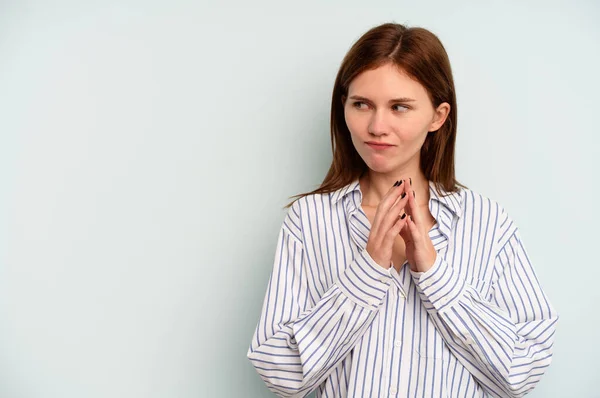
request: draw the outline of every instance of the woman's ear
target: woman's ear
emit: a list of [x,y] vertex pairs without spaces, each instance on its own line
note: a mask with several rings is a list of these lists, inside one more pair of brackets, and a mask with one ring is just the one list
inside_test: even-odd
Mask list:
[[435,111],[434,117],[428,131],[431,132],[437,131],[444,123],[448,116],[450,111],[450,106],[447,102],[443,102],[445,103],[440,104]]

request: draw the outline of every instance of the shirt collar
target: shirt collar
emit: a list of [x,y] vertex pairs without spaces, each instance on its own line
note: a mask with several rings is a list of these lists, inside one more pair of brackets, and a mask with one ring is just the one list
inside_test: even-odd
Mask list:
[[[445,191],[441,184],[439,187],[441,195],[438,194],[435,188],[436,184],[432,181],[429,181],[430,200],[434,200],[439,202],[451,211],[455,215],[459,217],[462,215],[463,205],[463,191],[461,188],[456,192],[451,192]],[[331,196],[332,203],[335,204],[344,197],[356,191],[360,196],[362,202],[362,193],[360,189],[359,179],[357,178],[349,184],[333,192]]]

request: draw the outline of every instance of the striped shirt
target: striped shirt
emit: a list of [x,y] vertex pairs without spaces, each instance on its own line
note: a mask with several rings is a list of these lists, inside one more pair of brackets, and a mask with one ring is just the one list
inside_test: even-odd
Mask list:
[[438,255],[428,272],[413,272],[406,261],[398,273],[393,266],[387,270],[375,262],[366,250],[371,223],[362,209],[362,193],[357,180],[332,193],[309,195],[295,201],[286,214],[279,233],[274,262],[258,323],[246,355],[270,391],[281,397],[303,397],[316,390],[316,397],[520,397],[534,388],[551,362],[555,331],[558,315],[542,289],[524,246],[518,228],[502,206],[495,201],[465,188],[453,193],[443,191],[441,196],[435,191],[433,182],[429,182],[429,210],[437,222],[428,232]]

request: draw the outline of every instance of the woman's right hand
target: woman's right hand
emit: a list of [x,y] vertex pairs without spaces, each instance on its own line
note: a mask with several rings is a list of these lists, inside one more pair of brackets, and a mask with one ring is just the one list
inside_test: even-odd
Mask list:
[[[377,207],[376,212],[367,243],[366,250],[374,261],[384,268],[388,269],[392,266],[391,262],[393,246],[396,238],[407,221],[407,214],[401,211],[405,206],[408,200],[405,191],[406,181],[400,180],[391,188],[382,199]],[[400,217],[404,214],[404,218]]]

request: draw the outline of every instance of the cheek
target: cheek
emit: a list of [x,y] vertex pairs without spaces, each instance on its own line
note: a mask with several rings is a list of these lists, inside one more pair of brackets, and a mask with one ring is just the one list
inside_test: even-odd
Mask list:
[[401,135],[407,139],[413,139],[417,138],[422,135],[425,130],[425,133],[428,126],[426,122],[423,118],[417,117],[406,117],[399,120],[396,124],[396,130]]
[[358,134],[362,133],[363,125],[362,127],[361,118],[359,116],[352,112],[346,112],[345,114],[345,118],[346,124],[352,135]]

